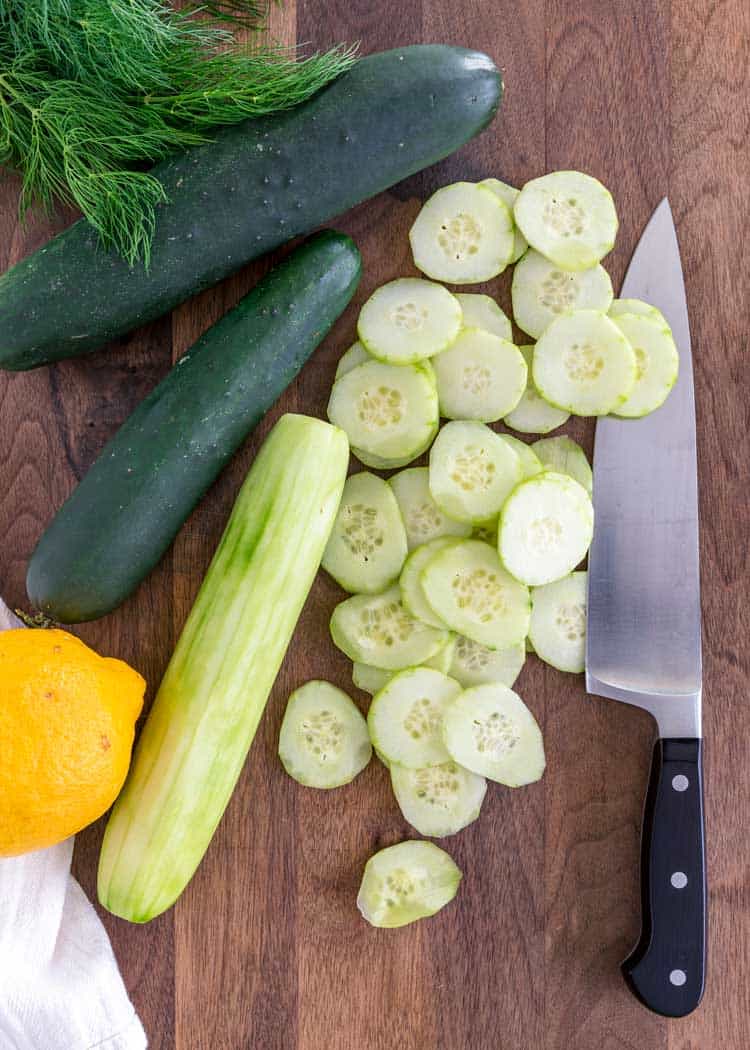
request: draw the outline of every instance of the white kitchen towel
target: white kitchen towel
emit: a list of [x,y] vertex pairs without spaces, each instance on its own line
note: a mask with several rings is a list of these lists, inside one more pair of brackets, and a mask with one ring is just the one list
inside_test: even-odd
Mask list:
[[[143,1050],[148,1045],[145,1033],[126,991],[107,934],[97,914],[70,871],[73,843],[73,838],[56,846],[17,857],[0,860],[0,1050]],[[0,599],[0,630],[22,626]]]

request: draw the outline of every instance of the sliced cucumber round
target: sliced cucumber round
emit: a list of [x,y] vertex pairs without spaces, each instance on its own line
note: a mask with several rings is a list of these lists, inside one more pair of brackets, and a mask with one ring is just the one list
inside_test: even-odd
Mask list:
[[427,600],[439,617],[455,631],[491,649],[504,649],[523,641],[528,631],[530,604],[528,588],[508,574],[501,565],[497,553],[485,543],[477,540],[456,541],[429,561],[423,572],[422,584]]
[[409,233],[415,266],[429,277],[455,285],[471,284],[491,279],[501,273],[511,261],[514,244],[514,223],[510,210],[494,193],[473,183],[457,182],[436,191],[422,207]]
[[397,928],[433,915],[439,911],[456,896],[462,876],[461,871],[448,854],[432,843],[417,841],[406,841],[381,850],[371,857],[366,864],[357,900],[357,906],[366,921],[378,928]]
[[339,360],[335,374],[334,381],[360,365],[372,360],[371,356],[365,349],[361,342],[356,341],[342,356]]
[[411,615],[435,627],[446,629],[446,626],[433,610],[425,596],[422,585],[422,572],[431,559],[451,544],[459,542],[458,538],[439,537],[417,548],[408,555],[399,579],[403,605]]
[[614,246],[618,225],[617,213],[611,194],[597,179],[578,171],[557,171],[530,181],[524,185],[514,205],[515,222],[531,246],[564,270],[579,271],[595,266]]
[[606,312],[614,300],[611,279],[601,264],[579,272],[564,271],[537,251],[529,250],[514,270],[511,292],[513,314],[516,324],[533,338],[539,338],[548,326],[557,316],[575,309],[594,309]]
[[503,649],[492,650],[464,636],[460,636],[455,640],[451,665],[448,673],[464,688],[492,682],[499,682],[509,687],[513,685],[525,662],[526,650],[524,641],[520,641],[513,645]]
[[423,667],[412,667],[395,675],[374,695],[368,714],[367,722],[373,746],[391,762],[411,768],[420,768],[440,764],[449,760],[442,739],[442,716],[446,707],[461,691],[457,682],[437,670]]
[[512,342],[513,338],[511,321],[493,298],[485,294],[473,293],[456,293],[455,296],[461,305],[463,316],[463,327],[468,328],[478,328]]
[[451,344],[462,326],[462,310],[456,298],[441,285],[419,278],[401,278],[390,282],[377,289],[363,305],[358,320],[358,333],[360,341],[369,353],[382,361],[393,364],[407,364],[431,357]]
[[399,576],[407,555],[407,539],[399,508],[391,487],[382,479],[368,472],[360,472],[349,477],[345,484],[337,516],[321,563],[323,568],[346,590],[353,593],[379,593]]
[[638,418],[652,412],[663,404],[677,380],[679,368],[679,356],[670,328],[651,315],[622,314],[614,317],[614,322],[633,348],[636,359],[636,382],[628,398],[616,408],[616,415],[628,418]]
[[593,489],[593,477],[591,467],[584,451],[577,443],[566,435],[540,439],[533,444],[532,448],[545,470],[551,471],[571,476],[583,486],[591,496]]
[[328,418],[347,433],[352,447],[383,459],[416,456],[432,437],[439,418],[438,400],[432,372],[420,364],[405,366],[390,365],[374,360],[357,366],[334,382],[328,405]]
[[522,480],[525,480],[542,472],[543,468],[542,463],[536,454],[533,448],[514,436],[500,433],[499,437],[504,441],[515,451],[519,458],[522,470]]
[[405,527],[408,547],[411,550],[441,536],[467,537],[471,532],[471,527],[468,523],[457,522],[449,518],[436,504],[429,489],[429,472],[427,467],[417,467],[404,470],[390,478],[389,482],[395,495]]
[[[352,668],[352,677],[354,685],[358,688],[373,695],[381,689],[398,672],[388,671],[355,661]],[[452,636],[446,644],[420,666],[422,666],[435,669],[447,675],[452,664],[455,640]]]
[[526,361],[528,369],[527,386],[517,406],[502,421],[509,427],[522,433],[545,434],[564,424],[569,419],[570,413],[551,405],[542,398],[534,384],[532,374],[533,353],[534,349],[533,345],[526,345],[518,347]]
[[434,837],[444,837],[455,834],[477,819],[486,793],[486,780],[451,761],[419,769],[408,768],[395,763],[390,765],[391,781],[394,793],[404,819],[422,835]]
[[532,609],[529,633],[535,651],[542,660],[561,671],[580,673],[584,671],[587,610],[587,572],[579,571],[552,583],[532,589]]
[[492,683],[474,687],[465,691],[447,709],[443,722],[443,736],[447,748],[456,762],[478,774],[510,787],[517,787],[540,780],[545,768],[545,759],[542,735],[534,716],[515,692],[500,683]]
[[498,542],[500,558],[506,570],[516,579],[529,586],[539,586],[567,576],[583,559],[591,543],[594,517],[592,502],[586,490],[571,477],[553,472],[545,472],[518,486],[506,502],[500,516]]
[[512,342],[479,328],[464,328],[449,349],[433,358],[441,415],[449,419],[493,422],[500,419],[517,405],[526,387],[527,379],[527,367],[524,357]]
[[439,429],[439,422],[436,421],[434,426],[417,448],[405,456],[397,457],[382,457],[353,446],[351,448],[352,454],[366,466],[382,471],[399,470],[407,466],[424,453],[431,445]]
[[637,373],[635,352],[614,321],[599,311],[579,310],[559,317],[551,323],[536,344],[533,357],[533,382],[544,399],[564,410],[583,416],[604,415],[617,410],[626,400],[634,388]]
[[[519,194],[519,190],[495,178],[488,178],[481,181],[478,185],[495,193],[506,205],[512,214],[516,200]],[[527,251],[528,243],[514,221],[514,243],[510,263],[515,263]]]
[[331,618],[330,629],[334,644],[352,660],[393,671],[418,665],[437,653],[449,640],[449,633],[425,624],[411,616],[404,608],[400,599],[400,588],[396,585],[378,595],[356,595],[336,605]]
[[512,448],[484,423],[473,421],[453,421],[443,427],[432,446],[429,463],[429,484],[432,495],[439,507],[453,519],[472,524],[483,524],[497,515],[509,494],[522,478],[523,472],[519,458]]
[[303,785],[324,789],[334,788],[348,783],[356,777],[370,761],[372,750],[366,722],[360,711],[346,693],[326,681],[312,680],[294,691],[289,698],[280,731],[279,756],[288,775]]
[[657,321],[665,327],[669,326],[662,312],[656,307],[641,300],[633,298],[612,299],[608,313],[611,318],[618,317],[625,314],[650,317],[653,320]]

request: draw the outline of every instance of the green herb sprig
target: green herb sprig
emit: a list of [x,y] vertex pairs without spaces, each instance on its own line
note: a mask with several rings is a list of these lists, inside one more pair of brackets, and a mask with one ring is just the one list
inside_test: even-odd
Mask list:
[[239,45],[223,22],[254,29],[263,26],[268,6],[258,0],[215,0],[179,11],[160,0],[0,0],[0,166],[22,173],[21,216],[37,201],[49,209],[60,203],[76,205],[97,230],[105,247],[117,249],[132,265],[140,258],[148,266],[158,204],[166,199],[162,185],[145,168],[169,154],[209,140],[213,128],[296,106],[352,65],[355,49],[338,46],[324,53],[302,56],[295,51],[256,40]]

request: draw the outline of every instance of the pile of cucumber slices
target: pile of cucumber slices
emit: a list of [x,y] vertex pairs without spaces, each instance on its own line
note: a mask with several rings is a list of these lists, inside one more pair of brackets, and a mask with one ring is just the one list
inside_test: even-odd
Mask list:
[[[478,817],[489,779],[514,788],[538,780],[546,768],[542,735],[533,715],[512,688],[529,649],[560,671],[583,671],[586,622],[586,572],[577,570],[593,538],[592,471],[583,450],[567,436],[544,436],[530,444],[489,426],[501,420],[518,433],[548,435],[573,415],[639,417],[660,407],[677,378],[678,356],[669,327],[658,309],[636,300],[614,300],[610,278],[600,261],[614,244],[618,221],[611,195],[596,179],[578,172],[558,172],[533,180],[519,191],[495,179],[447,186],[428,199],[409,233],[415,264],[426,277],[394,280],[376,290],[359,312],[358,340],[340,359],[328,406],[328,418],[347,433],[353,453],[367,468],[396,472],[387,480],[365,469],[349,477],[322,565],[350,596],[335,607],[330,626],[333,641],[353,662],[353,684],[373,696],[366,720],[346,693],[326,682],[309,682],[291,695],[282,727],[279,752],[287,773],[305,785],[328,789],[349,782],[367,765],[374,750],[390,772],[393,791],[404,818],[421,835],[440,838],[455,834]],[[357,904],[365,917],[376,926],[399,926],[435,912],[456,894],[462,873],[442,849],[414,840],[383,850],[368,862]],[[536,343],[516,346],[510,319],[488,295],[453,293],[437,281],[463,286],[492,279],[513,262],[513,320]],[[429,466],[408,466],[429,449]]]

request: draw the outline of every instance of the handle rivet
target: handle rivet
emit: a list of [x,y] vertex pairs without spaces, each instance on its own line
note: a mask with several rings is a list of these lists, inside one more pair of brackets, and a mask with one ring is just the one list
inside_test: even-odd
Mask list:
[[672,779],[672,786],[675,791],[683,792],[689,787],[689,781],[687,777],[682,774],[677,774]]
[[670,972],[669,977],[670,983],[675,986],[681,986],[685,984],[687,979],[686,973],[680,969],[676,969]]
[[670,881],[672,886],[677,889],[683,889],[687,884],[688,880],[686,874],[680,871],[676,871],[671,876]]

